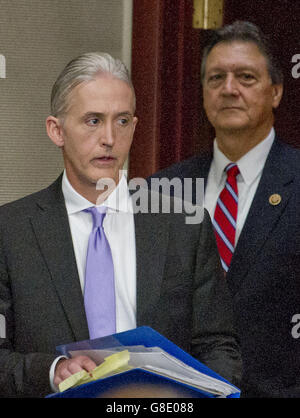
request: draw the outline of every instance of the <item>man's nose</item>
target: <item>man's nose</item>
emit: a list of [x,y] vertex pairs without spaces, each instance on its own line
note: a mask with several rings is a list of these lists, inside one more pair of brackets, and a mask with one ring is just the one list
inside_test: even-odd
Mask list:
[[235,77],[234,74],[228,73],[230,74],[227,74],[223,84],[223,88],[222,90],[223,94],[228,95],[238,95],[239,93],[238,86],[238,82]]
[[103,125],[100,136],[100,142],[102,146],[111,147],[114,145],[115,139],[114,127],[112,122],[110,121],[106,121]]

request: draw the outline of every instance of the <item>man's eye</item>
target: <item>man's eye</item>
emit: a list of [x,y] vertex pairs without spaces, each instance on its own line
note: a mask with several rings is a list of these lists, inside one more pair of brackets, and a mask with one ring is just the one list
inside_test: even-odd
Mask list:
[[129,123],[129,119],[125,118],[120,118],[118,121],[119,124],[123,126],[125,126]]
[[221,73],[217,73],[209,76],[207,80],[208,85],[212,86],[212,87],[216,86],[216,87],[224,80],[225,76],[225,75]]
[[251,82],[255,80],[255,78],[252,74],[248,73],[243,73],[239,75],[240,79],[247,82]]
[[95,118],[91,119],[90,118],[87,122],[88,125],[91,126],[95,126],[99,123],[99,119]]
[[222,76],[221,74],[213,74],[215,75],[211,75],[208,80],[210,81],[214,81],[219,80],[223,77]]

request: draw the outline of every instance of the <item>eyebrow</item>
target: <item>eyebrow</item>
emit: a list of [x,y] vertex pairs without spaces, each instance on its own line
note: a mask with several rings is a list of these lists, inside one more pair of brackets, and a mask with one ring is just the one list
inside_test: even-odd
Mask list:
[[[250,65],[244,65],[238,66],[235,68],[234,68],[233,72],[242,71],[252,71],[256,73],[257,73],[257,69],[254,65],[248,64]],[[228,72],[228,70],[223,67],[215,66],[217,67],[213,67],[207,71],[207,73],[216,72]]]
[[[102,112],[98,112],[88,111],[90,112],[86,112],[82,117],[84,119],[91,117],[95,117],[102,118],[106,116],[107,114]],[[123,116],[133,116],[133,113],[129,111],[125,110],[126,111],[119,112],[115,114],[116,117]]]

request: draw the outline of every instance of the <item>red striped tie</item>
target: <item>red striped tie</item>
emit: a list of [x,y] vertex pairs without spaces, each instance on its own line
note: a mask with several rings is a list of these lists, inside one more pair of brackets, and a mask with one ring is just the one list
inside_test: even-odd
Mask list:
[[231,163],[226,166],[225,170],[227,173],[227,178],[224,189],[222,191],[217,201],[213,222],[217,244],[223,268],[227,273],[231,261],[234,250],[235,242],[236,225],[238,205],[238,191],[236,177],[239,172],[238,166],[234,163]]

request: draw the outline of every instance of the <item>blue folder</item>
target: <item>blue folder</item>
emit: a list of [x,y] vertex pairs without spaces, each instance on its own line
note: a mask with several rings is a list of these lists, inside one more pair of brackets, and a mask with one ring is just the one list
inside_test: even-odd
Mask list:
[[[143,326],[131,330],[92,340],[86,340],[58,346],[57,351],[59,355],[63,355],[70,356],[70,351],[83,350],[112,348],[114,347],[142,345],[146,347],[158,347],[170,354],[184,363],[202,373],[215,378],[232,386],[232,393],[226,397],[237,398],[240,396],[240,390],[199,361],[180,348],[165,337],[150,327]],[[178,393],[178,397],[211,398],[217,397],[216,395],[200,389],[159,374],[138,368],[131,370],[72,388],[62,392],[49,395],[47,397],[74,398],[86,398],[105,397],[114,391],[114,393],[120,393],[118,391],[131,385],[147,385],[148,388],[160,387],[167,392],[172,390],[176,393]]]

